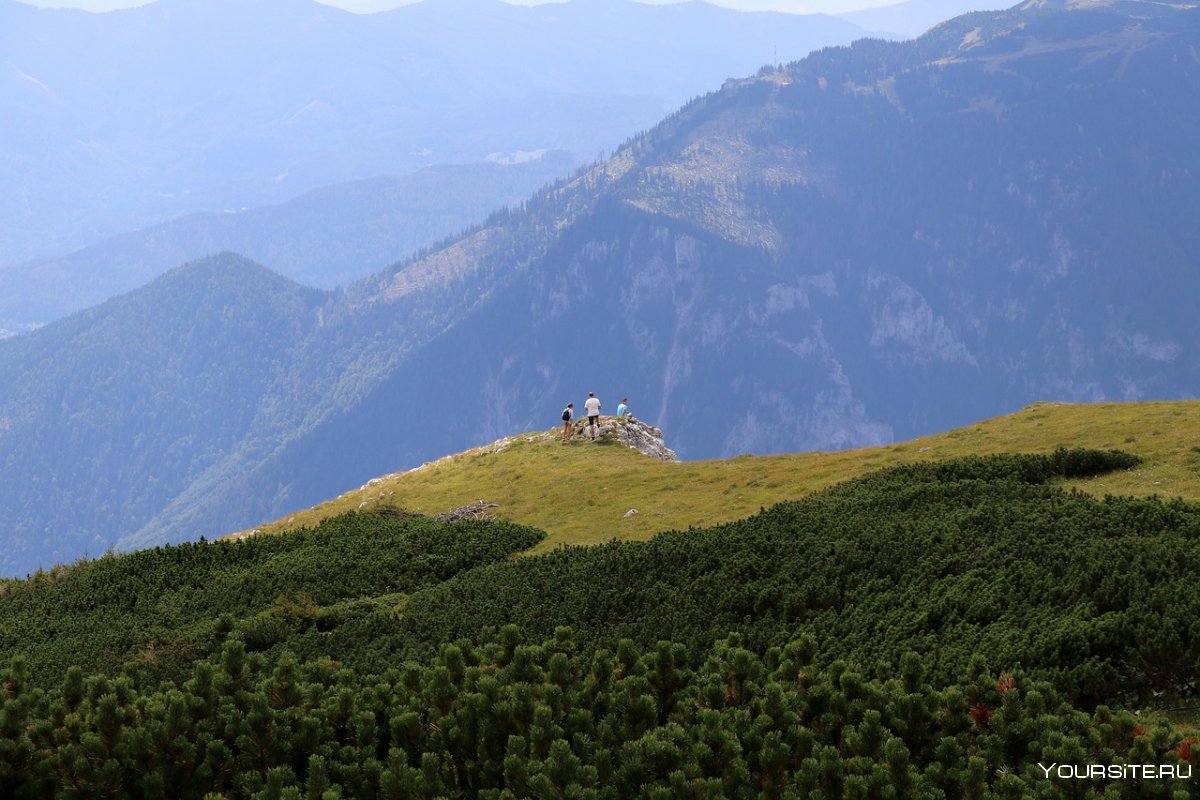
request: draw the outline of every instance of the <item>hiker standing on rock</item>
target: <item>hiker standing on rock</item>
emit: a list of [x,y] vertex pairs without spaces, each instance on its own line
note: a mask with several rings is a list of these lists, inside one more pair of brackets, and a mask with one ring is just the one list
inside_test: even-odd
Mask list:
[[563,440],[564,442],[568,440],[571,434],[571,428],[573,416],[573,402],[568,402],[562,413],[563,427]]
[[596,431],[599,421],[601,406],[600,402],[593,392],[589,392],[588,398],[584,404],[585,411],[591,431],[591,437],[594,442]]

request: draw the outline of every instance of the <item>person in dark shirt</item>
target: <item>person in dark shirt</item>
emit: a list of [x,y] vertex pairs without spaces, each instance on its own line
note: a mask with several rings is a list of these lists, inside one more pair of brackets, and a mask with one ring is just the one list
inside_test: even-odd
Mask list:
[[570,436],[573,417],[573,402],[569,402],[564,409],[562,413],[563,427],[563,440],[564,442],[568,440]]

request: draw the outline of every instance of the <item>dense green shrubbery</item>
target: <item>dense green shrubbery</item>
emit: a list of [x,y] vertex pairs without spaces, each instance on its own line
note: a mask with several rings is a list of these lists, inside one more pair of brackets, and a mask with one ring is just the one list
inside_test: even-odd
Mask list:
[[[1047,778],[1041,764],[1191,764],[1196,741],[1109,707],[1143,700],[1153,692],[1191,692],[1200,651],[1200,507],[1154,499],[1097,499],[1046,484],[1053,477],[1088,475],[1133,464],[1126,454],[1061,450],[1053,455],[974,458],[885,470],[730,525],[507,561],[506,556],[539,540],[536,530],[495,523],[445,525],[402,515],[346,515],[309,532],[242,543],[179,547],[96,561],[6,588],[1,656],[24,652],[0,678],[0,796],[7,797],[412,797],[967,797],[1200,796],[1200,782],[1164,780],[1105,783]],[[84,669],[65,670],[73,646]],[[513,622],[545,644],[528,645]]]
[[[814,669],[812,642],[800,640],[757,656],[732,638],[710,649],[703,664],[693,666],[683,645],[661,642],[644,653],[626,640],[613,653],[581,651],[566,628],[542,645],[529,645],[509,626],[492,645],[443,645],[440,656],[423,665],[409,664],[375,677],[284,656],[272,666],[233,640],[181,685],[157,687],[70,673],[59,690],[32,690],[19,665],[0,674],[6,700],[0,720],[0,795],[7,797],[256,798],[598,798],[999,798],[1100,796],[1102,782],[1048,779],[1040,764],[1152,764],[1187,769],[1200,749],[1163,725],[1148,731],[1128,712],[1082,712],[1065,704],[1050,684],[1036,683],[1019,672],[994,675],[977,668],[946,687],[934,688],[923,675],[920,656],[907,654],[895,679],[871,679],[839,662]],[[1200,783],[1178,780],[1130,780],[1108,785],[1104,797],[1198,797]]]
[[315,531],[228,544],[187,545],[104,559],[17,585],[0,603],[0,659],[25,652],[39,685],[53,685],[70,664],[115,674],[131,662],[155,676],[175,679],[231,630],[254,652],[286,647],[304,660],[330,656],[359,671],[384,672],[398,656],[427,659],[446,641],[485,639],[510,622],[540,638],[564,623],[573,627],[583,647],[612,647],[623,637],[647,647],[660,640],[679,641],[698,659],[712,642],[736,631],[759,654],[803,634],[814,637],[827,661],[841,657],[874,674],[887,675],[903,651],[918,651],[935,680],[953,680],[978,653],[994,666],[1022,666],[1084,704],[1139,701],[1151,691],[1187,690],[1200,654],[1200,594],[1189,579],[1200,567],[1200,513],[1191,505],[1128,498],[1099,500],[1045,484],[1056,475],[1082,476],[1134,464],[1127,454],[1061,450],[1049,456],[998,456],[898,467],[838,486],[800,502],[783,504],[747,520],[707,530],[667,533],[645,543],[615,543],[508,561],[504,557],[537,542],[538,532],[501,523],[448,526],[415,517],[353,514],[327,521]]
[[28,581],[9,584],[0,604],[0,660],[24,653],[37,684],[53,685],[70,666],[114,672],[129,660],[161,677],[181,679],[195,658],[207,656],[232,627],[252,649],[265,649],[297,633],[336,626],[347,605],[360,615],[399,603],[403,595],[447,579],[464,570],[499,560],[536,544],[544,535],[534,529],[503,523],[459,523],[453,526],[416,516],[391,513],[350,513],[327,520],[316,528],[281,536],[256,536],[244,540],[180,545],[103,558],[35,576]]
[[549,555],[477,569],[413,597],[396,627],[397,646],[436,645],[515,623],[539,637],[560,625],[571,625],[588,646],[610,646],[623,637],[647,646],[662,638],[681,641],[695,656],[728,632],[738,632],[756,653],[805,633],[815,637],[827,659],[844,658],[873,672],[893,669],[901,652],[916,650],[937,680],[952,680],[979,653],[992,665],[1023,666],[1085,704],[1142,699],[1153,691],[1183,689],[1192,681],[1200,650],[1200,507],[1133,498],[1099,500],[1042,483],[1055,475],[1083,475],[1133,464],[1128,455],[1062,450],[1054,455],[972,458],[884,470],[796,503],[783,504],[746,520],[707,530],[663,534],[648,542],[564,549]]

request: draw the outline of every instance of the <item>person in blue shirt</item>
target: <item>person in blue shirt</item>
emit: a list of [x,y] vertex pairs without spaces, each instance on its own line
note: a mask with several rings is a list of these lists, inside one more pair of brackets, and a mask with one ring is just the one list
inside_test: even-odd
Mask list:
[[617,409],[616,414],[619,419],[623,419],[632,418],[632,415],[628,407],[628,398],[623,398]]

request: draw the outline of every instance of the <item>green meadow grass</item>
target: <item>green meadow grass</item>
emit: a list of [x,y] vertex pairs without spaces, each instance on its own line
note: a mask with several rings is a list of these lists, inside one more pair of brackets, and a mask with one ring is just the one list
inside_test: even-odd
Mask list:
[[586,544],[618,539],[645,539],[662,530],[704,526],[741,519],[779,501],[797,499],[850,478],[899,463],[1003,452],[1044,453],[1061,446],[1124,450],[1143,457],[1143,464],[1135,469],[1065,484],[1096,495],[1156,495],[1200,501],[1200,401],[1089,404],[1037,403],[1014,413],[943,433],[886,446],[834,452],[817,452],[672,463],[657,461],[618,445],[586,442],[560,443],[556,430],[527,433],[430,463],[417,470],[385,476],[370,485],[256,529],[260,532],[280,532],[314,524],[327,517],[355,509],[390,505],[430,516],[483,499],[495,504],[494,517],[540,528],[549,535],[533,552],[550,550],[564,544]]

